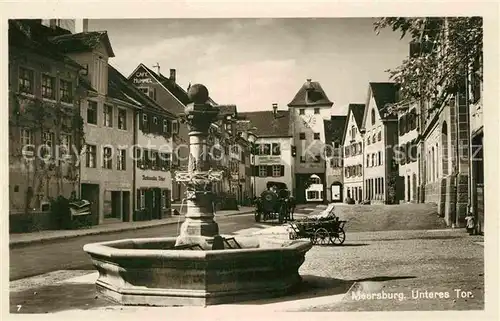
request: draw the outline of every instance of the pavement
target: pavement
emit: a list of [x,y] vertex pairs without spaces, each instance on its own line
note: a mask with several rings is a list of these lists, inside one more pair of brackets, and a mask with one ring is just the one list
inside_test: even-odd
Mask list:
[[[477,243],[483,241],[481,236],[470,236],[461,230],[446,229],[436,230],[355,232],[347,234],[346,242],[341,246],[314,246],[306,255],[306,259],[299,271],[304,280],[299,292],[283,297],[200,308],[190,307],[139,307],[121,306],[100,296],[95,289],[96,272],[87,270],[59,270],[46,274],[10,282],[10,313],[57,313],[63,317],[84,317],[103,316],[115,318],[122,315],[133,315],[135,319],[159,314],[163,315],[207,313],[225,313],[229,311],[240,313],[272,312],[391,311],[425,311],[484,310],[484,247]],[[255,232],[234,232],[238,234],[256,234],[279,238],[288,238],[286,226],[267,226]]]
[[[84,229],[70,230],[49,230],[37,232],[25,233],[14,233],[9,235],[9,244],[10,248],[13,248],[30,244],[69,238],[91,235],[103,234],[142,229],[165,225],[176,224],[185,219],[183,214],[157,220],[132,222],[121,222],[117,223],[103,224]],[[216,217],[221,217],[253,213],[254,209],[253,207],[240,207],[239,210],[229,211],[219,211],[216,213]]]

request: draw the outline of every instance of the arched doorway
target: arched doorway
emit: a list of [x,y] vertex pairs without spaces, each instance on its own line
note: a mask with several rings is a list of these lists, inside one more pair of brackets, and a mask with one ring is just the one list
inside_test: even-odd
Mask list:
[[332,202],[342,202],[343,196],[343,188],[342,183],[341,183],[337,181],[333,183],[332,183],[330,187],[331,199]]
[[442,176],[445,177],[449,174],[449,155],[448,134],[447,123],[443,122],[441,133],[441,143],[442,153],[441,151],[442,159]]
[[323,185],[321,179],[318,175],[314,174],[313,174],[309,177],[310,185],[306,190],[306,202],[319,202],[323,201]]

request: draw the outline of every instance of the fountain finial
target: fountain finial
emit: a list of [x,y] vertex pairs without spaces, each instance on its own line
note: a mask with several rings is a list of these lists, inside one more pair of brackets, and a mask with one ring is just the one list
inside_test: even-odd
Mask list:
[[205,104],[209,98],[209,94],[208,90],[204,85],[200,84],[194,84],[189,88],[188,93],[187,92],[189,98],[193,103],[198,104]]

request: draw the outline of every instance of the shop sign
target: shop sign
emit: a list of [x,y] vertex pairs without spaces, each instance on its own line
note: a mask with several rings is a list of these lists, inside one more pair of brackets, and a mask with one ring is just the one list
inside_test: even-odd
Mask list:
[[258,158],[259,164],[281,164],[281,156],[259,156]]
[[151,181],[165,181],[165,177],[159,176],[152,176],[142,175],[142,180]]
[[153,81],[148,72],[144,71],[139,71],[137,72],[136,72],[133,79],[133,83],[137,85],[138,84],[152,84],[153,82]]

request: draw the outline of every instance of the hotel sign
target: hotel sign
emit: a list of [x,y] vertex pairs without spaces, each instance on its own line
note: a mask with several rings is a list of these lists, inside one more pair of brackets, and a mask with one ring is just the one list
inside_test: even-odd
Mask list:
[[259,165],[260,164],[281,164],[281,156],[258,156]]
[[149,73],[145,71],[140,71],[136,72],[133,79],[133,83],[136,85],[143,84],[151,84],[153,83],[153,79],[151,78]]
[[142,180],[153,181],[165,181],[165,177],[159,176],[152,176],[142,175]]

